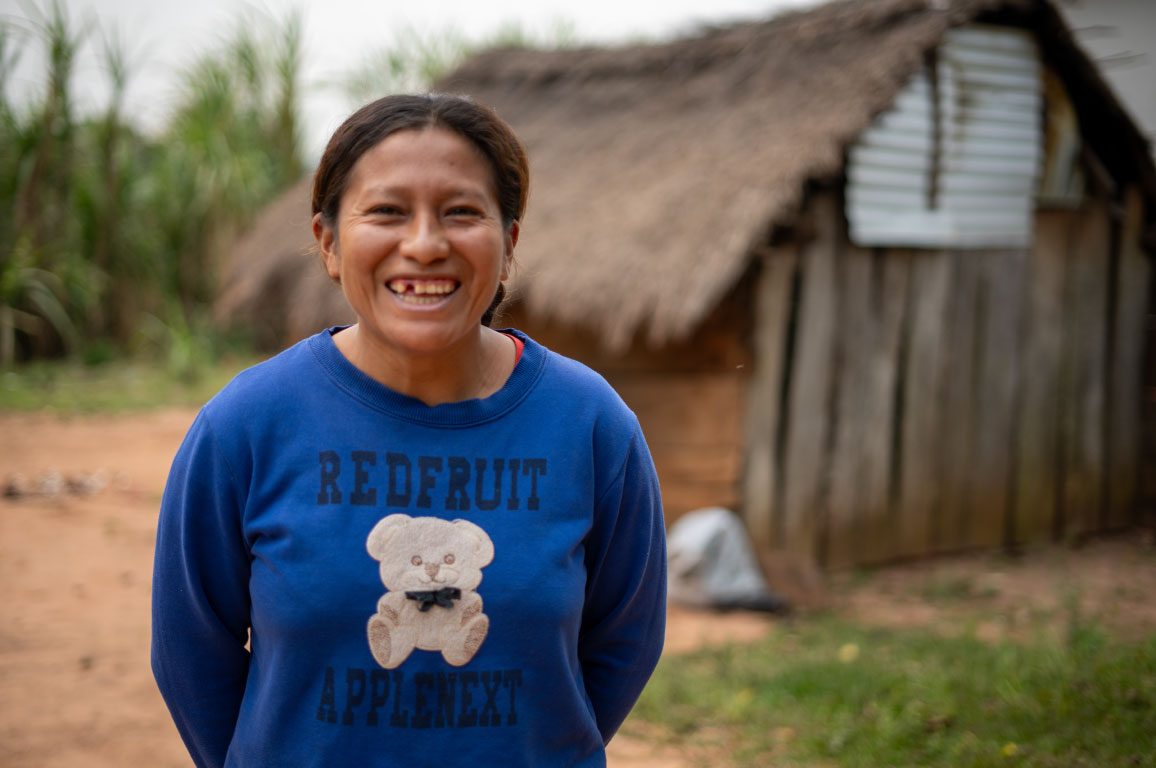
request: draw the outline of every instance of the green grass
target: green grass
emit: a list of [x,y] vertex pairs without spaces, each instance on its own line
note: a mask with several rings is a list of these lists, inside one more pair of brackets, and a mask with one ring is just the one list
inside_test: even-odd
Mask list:
[[178,373],[165,364],[139,361],[116,361],[94,366],[71,362],[37,362],[11,370],[0,371],[0,411],[50,411],[64,414],[117,413],[176,406],[196,407],[202,404],[242,369],[256,362],[256,358],[231,357],[213,364],[206,364]]
[[989,644],[969,636],[946,637],[926,630],[865,628],[831,617],[804,620],[756,644],[703,651],[693,655],[665,657],[633,713],[631,723],[644,722],[708,766],[949,766],[959,768],[986,766],[1093,767],[1156,766],[1156,637],[1135,645],[1110,642],[1098,629],[1074,621],[1066,639]]

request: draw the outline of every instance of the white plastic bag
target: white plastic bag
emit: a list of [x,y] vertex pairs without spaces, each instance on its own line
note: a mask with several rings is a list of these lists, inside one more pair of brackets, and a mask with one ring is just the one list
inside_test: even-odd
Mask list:
[[786,602],[772,592],[763,575],[742,522],[734,512],[719,506],[692,511],[675,522],[668,532],[669,595],[674,602],[693,607],[727,610],[738,609],[783,612],[787,610]]

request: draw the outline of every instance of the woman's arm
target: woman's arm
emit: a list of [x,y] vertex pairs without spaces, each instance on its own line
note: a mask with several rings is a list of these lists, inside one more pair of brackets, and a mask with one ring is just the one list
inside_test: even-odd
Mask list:
[[179,731],[197,767],[222,767],[232,738],[246,682],[250,652],[246,649],[250,616],[248,588],[250,563],[241,528],[242,491],[214,436],[207,416],[203,410],[189,431],[175,459],[164,491],[157,536],[153,585],[152,664],[154,675]]
[[579,654],[587,693],[593,705],[603,743],[608,743],[628,714],[657,664],[663,646],[665,623],[666,575],[665,530],[657,475],[640,429],[631,440],[629,452],[617,476],[597,502],[595,523],[586,545],[587,587]]

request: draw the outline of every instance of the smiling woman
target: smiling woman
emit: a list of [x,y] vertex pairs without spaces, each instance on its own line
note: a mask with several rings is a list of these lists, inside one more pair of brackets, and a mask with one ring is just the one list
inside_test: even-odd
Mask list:
[[313,228],[324,264],[357,315],[356,325],[324,331],[240,375],[203,408],[174,461],[162,504],[154,581],[153,662],[155,678],[198,766],[458,765],[465,754],[477,765],[605,766],[605,748],[639,695],[661,652],[665,615],[665,536],[657,476],[637,420],[600,376],[514,330],[488,327],[511,263],[527,198],[529,168],[522,145],[496,113],[464,97],[390,96],[359,109],[333,136],[314,176]]
[[314,230],[329,275],[339,282],[359,321],[355,327],[334,337],[338,347],[357,367],[380,382],[430,405],[489,395],[497,390],[513,370],[515,349],[508,339],[480,324],[508,271],[518,233],[517,220],[504,226],[489,162],[469,141],[451,130],[432,127],[400,130],[367,151],[353,167],[335,222],[319,212],[314,215]]

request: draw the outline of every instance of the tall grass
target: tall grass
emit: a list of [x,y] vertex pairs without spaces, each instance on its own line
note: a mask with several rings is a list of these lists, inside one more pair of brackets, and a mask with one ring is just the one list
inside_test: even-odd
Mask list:
[[[124,106],[132,71],[122,42],[90,22],[73,20],[60,0],[29,8],[28,19],[0,18],[0,366],[7,367],[20,360],[71,353],[97,359],[110,349],[129,350],[181,342],[188,329],[204,325],[199,317],[215,292],[218,255],[259,207],[303,173],[300,115],[301,18],[240,17],[223,47],[195,59],[179,77],[177,105],[160,134],[146,137],[127,117]],[[87,46],[97,46],[112,94],[103,110],[96,115],[78,115],[70,90],[78,55]],[[8,91],[9,76],[28,47],[42,47],[46,64],[42,89],[30,100],[19,105]]]
[[530,30],[515,21],[502,24],[488,36],[479,40],[472,40],[451,26],[429,34],[413,28],[399,29],[385,45],[369,52],[336,82],[328,84],[342,91],[350,105],[355,107],[386,94],[419,91],[427,88],[474,53],[495,48],[537,48],[554,49],[572,47],[578,44],[573,25],[563,20],[558,20],[541,32]]

